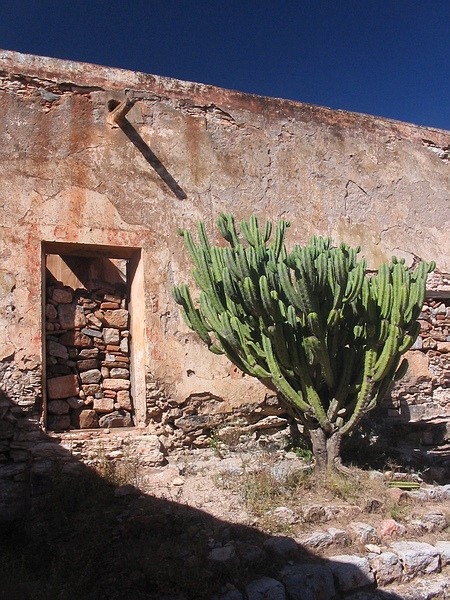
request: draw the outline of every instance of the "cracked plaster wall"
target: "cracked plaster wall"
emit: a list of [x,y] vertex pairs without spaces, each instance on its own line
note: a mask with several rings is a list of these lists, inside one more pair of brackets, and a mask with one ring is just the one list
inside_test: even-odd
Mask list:
[[[187,398],[211,394],[213,411],[230,413],[245,402],[264,400],[266,390],[246,376],[237,380],[226,359],[209,354],[186,328],[169,292],[173,283],[189,279],[190,266],[177,230],[180,226],[191,228],[202,218],[211,233],[219,212],[232,212],[239,219],[254,213],[261,217],[290,219],[289,240],[299,242],[314,234],[330,235],[337,241],[359,244],[373,269],[394,253],[411,261],[416,257],[436,260],[440,272],[450,272],[448,157],[450,133],[369,116],[344,112],[284,100],[263,98],[207,86],[103,67],[0,51],[0,110],[3,116],[0,182],[0,255],[1,259],[0,358],[14,361],[20,371],[34,370],[41,360],[41,241],[142,247],[145,288],[144,314],[140,315],[144,329],[149,415],[157,416],[166,407],[178,415]],[[126,118],[184,193],[180,200],[122,130],[106,124],[109,100],[138,99]]]

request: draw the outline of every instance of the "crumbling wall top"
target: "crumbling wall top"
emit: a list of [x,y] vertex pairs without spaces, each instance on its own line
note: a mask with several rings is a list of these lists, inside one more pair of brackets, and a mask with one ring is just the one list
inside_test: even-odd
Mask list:
[[124,92],[131,97],[147,98],[151,95],[176,99],[191,102],[194,106],[201,105],[213,109],[219,106],[221,110],[235,110],[261,113],[273,120],[292,118],[298,121],[315,122],[331,127],[363,129],[369,131],[389,131],[393,134],[413,140],[429,140],[431,134],[433,143],[439,146],[449,146],[450,132],[436,128],[420,126],[390,119],[342,110],[337,110],[291,100],[266,97],[217,87],[205,84],[189,82],[167,77],[80,62],[26,54],[0,49],[0,71],[10,76],[51,81],[59,84]]

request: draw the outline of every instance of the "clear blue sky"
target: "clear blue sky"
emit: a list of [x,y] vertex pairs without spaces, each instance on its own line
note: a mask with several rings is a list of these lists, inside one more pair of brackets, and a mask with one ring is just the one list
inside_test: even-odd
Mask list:
[[119,67],[200,82],[243,91],[388,117],[450,130],[450,0],[220,0],[0,0],[0,48]]

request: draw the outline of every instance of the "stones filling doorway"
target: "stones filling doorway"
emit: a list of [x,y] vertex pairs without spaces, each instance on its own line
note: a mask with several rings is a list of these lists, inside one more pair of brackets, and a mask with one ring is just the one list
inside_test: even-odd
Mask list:
[[45,257],[45,303],[43,308],[45,329],[46,403],[44,407],[45,423],[47,429],[52,431],[133,426],[133,405],[131,395],[130,366],[130,341],[129,287],[127,279],[128,260],[96,256],[61,255],[47,253]]

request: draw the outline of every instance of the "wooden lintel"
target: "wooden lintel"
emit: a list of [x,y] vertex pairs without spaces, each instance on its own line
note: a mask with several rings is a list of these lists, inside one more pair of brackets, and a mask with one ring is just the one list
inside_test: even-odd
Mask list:
[[114,109],[107,114],[107,120],[108,124],[112,127],[120,127],[124,120],[126,116],[133,106],[137,100],[131,99],[126,99],[118,104]]

